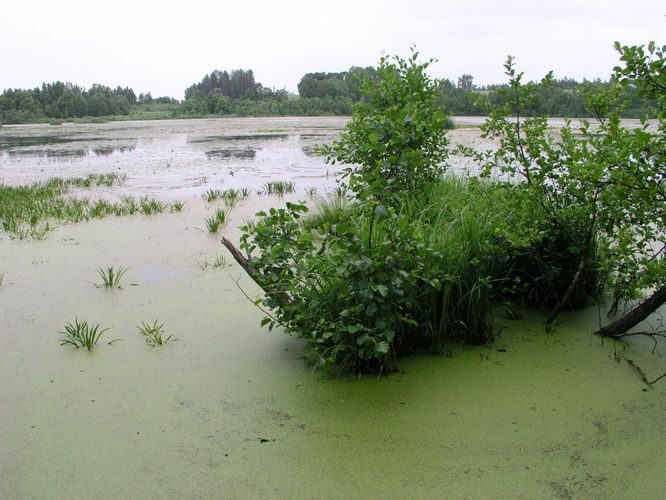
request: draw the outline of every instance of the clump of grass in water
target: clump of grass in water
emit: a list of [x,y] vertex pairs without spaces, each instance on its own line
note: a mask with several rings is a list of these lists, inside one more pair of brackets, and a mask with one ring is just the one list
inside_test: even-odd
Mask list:
[[146,196],[142,196],[139,200],[139,208],[141,213],[145,215],[150,215],[164,212],[167,207],[166,203],[157,200],[153,198],[149,198]]
[[102,279],[102,283],[96,284],[97,288],[104,287],[121,288],[120,283],[122,277],[126,273],[127,269],[121,266],[115,269],[113,266],[109,266],[105,269],[101,268],[98,269],[98,274]]
[[[144,196],[138,201],[129,196],[122,196],[120,204],[113,204],[105,200],[92,201],[86,197],[75,197],[67,194],[71,186],[92,183],[94,178],[90,176],[86,178],[70,179],[54,178],[24,186],[6,186],[0,182],[0,228],[12,237],[42,239],[54,226],[52,221],[80,222],[91,218],[104,217],[113,214],[118,216],[134,214],[138,212],[148,215],[162,212],[168,208],[168,204]],[[97,174],[100,183],[120,182],[124,177],[113,174]]]
[[280,197],[291,193],[295,192],[295,183],[292,181],[269,181],[263,185],[260,189],[259,194],[275,195]]
[[212,265],[213,268],[223,268],[228,267],[229,263],[227,259],[224,255],[217,255],[216,259]]
[[157,319],[153,324],[149,324],[142,321],[140,325],[137,326],[139,333],[144,336],[145,343],[153,347],[159,345],[164,345],[170,341],[174,341],[178,340],[171,335],[167,337],[163,337],[164,331],[164,323],[158,323]]
[[222,197],[223,194],[221,190],[217,189],[207,189],[202,196],[203,199],[208,202],[213,202],[217,200]]
[[172,212],[180,212],[184,209],[187,204],[187,202],[175,201],[171,203],[170,207]]
[[220,229],[226,225],[228,217],[228,210],[217,208],[213,215],[205,219],[205,223],[207,228],[209,232],[213,233],[217,233],[219,229]]
[[69,323],[65,326],[65,330],[59,333],[63,334],[66,337],[60,341],[60,345],[72,345],[76,348],[84,347],[90,351],[97,343],[102,334],[109,330],[106,328],[101,329],[100,325],[96,324],[90,324],[86,321],[79,322],[76,318],[74,323]]

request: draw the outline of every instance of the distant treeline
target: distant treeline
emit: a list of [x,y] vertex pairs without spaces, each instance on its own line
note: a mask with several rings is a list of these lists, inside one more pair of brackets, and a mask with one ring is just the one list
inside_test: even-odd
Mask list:
[[[5,90],[0,96],[0,123],[28,123],[104,117],[120,119],[169,118],[230,115],[243,116],[289,116],[350,115],[353,103],[361,99],[361,84],[366,79],[373,79],[377,76],[373,67],[352,67],[347,71],[332,73],[308,73],[303,76],[298,85],[298,95],[289,94],[285,89],[271,89],[255,81],[253,70],[214,71],[186,89],[182,101],[167,97],[153,98],[150,93],[136,95],[131,88],[112,87],[96,84],[87,90],[77,85],[59,82],[41,84],[41,88]],[[579,82],[571,79],[552,80],[548,85],[534,84],[539,91],[526,112],[532,115],[583,117],[591,115],[585,106],[585,95],[610,85],[600,80]],[[441,103],[449,115],[484,115],[485,104],[502,104],[504,85],[475,86],[472,75],[464,74],[455,83],[446,79],[440,82]],[[633,87],[628,87],[623,97],[626,103],[625,117],[637,117],[652,113],[655,104],[638,95]]]

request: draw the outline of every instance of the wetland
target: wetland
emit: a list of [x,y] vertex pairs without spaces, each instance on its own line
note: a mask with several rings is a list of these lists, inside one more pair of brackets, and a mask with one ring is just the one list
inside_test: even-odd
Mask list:
[[[12,187],[56,177],[68,178],[111,172],[126,178],[121,185],[94,187],[84,195],[112,199],[125,195],[152,196],[164,202],[187,202],[182,212],[95,219],[80,223],[60,223],[41,240],[19,239],[0,231],[0,493],[7,498],[407,498],[657,498],[662,495],[665,439],[661,424],[666,407],[666,382],[648,388],[621,356],[630,357],[652,377],[665,371],[661,345],[619,342],[591,335],[599,321],[597,308],[562,315],[556,328],[546,335],[541,314],[529,312],[521,319],[499,318],[500,334],[490,346],[451,345],[443,355],[417,355],[400,360],[398,372],[379,378],[373,376],[328,378],[305,365],[302,341],[259,327],[263,315],[245,296],[258,297],[260,290],[226,254],[219,240],[222,234],[237,242],[242,224],[259,210],[308,197],[314,187],[321,196],[335,188],[335,171],[311,152],[314,145],[332,141],[346,124],[347,118],[253,118],[241,119],[14,126],[0,129],[0,181]],[[204,219],[223,203],[202,198],[208,189],[252,189],[255,193],[234,205],[220,235],[206,231]],[[78,318],[110,328],[91,352],[58,345],[64,325]],[[136,326],[158,322],[178,340],[159,347],[147,346]],[[120,288],[96,288],[97,270],[111,265],[125,269]],[[471,119],[470,126],[450,131],[451,142],[477,146],[487,144]],[[297,192],[280,197],[255,194],[269,181],[294,182]],[[455,168],[466,168],[463,158],[453,158]]]

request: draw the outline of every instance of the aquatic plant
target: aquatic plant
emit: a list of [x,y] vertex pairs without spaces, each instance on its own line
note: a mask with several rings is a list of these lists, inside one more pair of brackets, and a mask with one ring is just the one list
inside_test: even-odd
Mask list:
[[170,206],[172,212],[180,212],[184,209],[187,204],[187,202],[175,201],[171,202]]
[[138,331],[144,337],[145,343],[153,347],[159,345],[164,345],[170,341],[174,341],[178,340],[171,335],[167,337],[163,337],[164,331],[164,323],[160,323],[156,320],[151,324],[141,321],[141,324],[137,326]]
[[227,259],[224,255],[218,255],[212,265],[213,268],[224,268],[229,266],[229,263]]
[[93,218],[104,217],[114,214],[118,216],[139,213],[149,214],[162,212],[169,206],[165,203],[144,196],[139,202],[130,196],[121,196],[120,204],[102,200],[92,201],[87,197],[69,195],[71,186],[81,187],[95,183],[105,185],[122,182],[125,176],[116,174],[92,174],[84,178],[65,179],[57,177],[23,186],[6,186],[0,182],[0,228],[13,237],[41,239],[54,227],[53,221],[79,222]]
[[142,196],[139,200],[139,209],[141,213],[145,215],[149,215],[161,213],[165,211],[167,207],[167,204],[158,200],[154,198],[150,198],[147,196]]
[[215,210],[212,216],[205,218],[205,223],[208,231],[212,233],[218,232],[218,230],[226,225],[228,217],[228,209],[223,209],[219,208]]
[[295,192],[295,183],[292,181],[283,181],[270,181],[264,184],[260,189],[259,194],[275,195],[279,197]]
[[60,333],[66,337],[60,340],[60,345],[71,345],[78,349],[80,347],[84,347],[90,351],[97,343],[102,334],[109,330],[107,328],[99,329],[102,327],[97,324],[90,324],[86,321],[79,322],[76,318],[74,323],[66,323],[64,331],[58,333]]
[[222,197],[222,191],[219,189],[207,189],[202,196],[203,199],[208,202],[212,202],[217,200]]
[[2,286],[5,275],[5,273],[3,272],[1,273],[0,274],[0,287]]
[[105,269],[100,267],[97,271],[102,280],[102,283],[96,285],[96,287],[104,287],[121,288],[120,283],[122,277],[126,273],[127,269],[121,266],[115,269],[114,266],[109,266]]

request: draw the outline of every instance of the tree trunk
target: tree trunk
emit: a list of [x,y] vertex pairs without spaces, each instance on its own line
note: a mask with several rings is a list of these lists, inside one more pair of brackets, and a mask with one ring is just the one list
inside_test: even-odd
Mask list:
[[647,318],[651,314],[657,310],[660,306],[666,302],[666,285],[658,289],[649,297],[644,300],[628,312],[610,324],[599,329],[596,333],[602,336],[611,337],[621,337],[631,328]]
[[587,260],[587,250],[581,258],[575,274],[564,295],[558,302],[553,309],[548,315],[545,321],[547,331],[549,331],[556,318],[567,305],[576,289],[584,271]]

